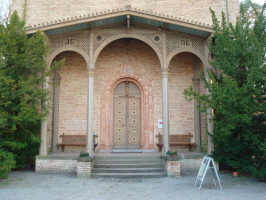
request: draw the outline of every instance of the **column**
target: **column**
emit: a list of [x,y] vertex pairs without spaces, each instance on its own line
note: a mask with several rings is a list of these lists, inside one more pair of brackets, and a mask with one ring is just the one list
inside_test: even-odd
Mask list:
[[213,128],[213,124],[211,110],[213,109],[209,108],[208,107],[207,114],[207,129],[209,134],[208,135],[208,154],[211,154],[213,152],[214,148],[213,141],[212,142]]
[[94,153],[93,134],[93,97],[94,79],[94,69],[90,69],[89,67],[89,71],[88,76],[89,74],[88,83],[88,91],[87,108],[87,145],[86,147],[87,151],[91,157],[94,157]]
[[60,77],[58,72],[57,71],[54,73],[53,82],[53,102],[52,109],[53,107],[52,120],[52,152],[56,152],[57,148],[58,136],[58,130],[59,112],[59,100],[60,82]]
[[[213,141],[212,142],[213,128],[212,112],[212,108],[208,108],[207,111],[207,123],[208,139],[208,154],[211,154],[214,148]],[[207,71],[205,71],[205,76],[207,81],[210,81],[210,79],[209,79]],[[209,94],[209,90],[207,88],[206,93]],[[209,69],[208,67],[207,69]]]
[[169,150],[168,141],[168,107],[168,71],[166,70],[164,71],[162,71],[162,90],[163,98],[162,102],[163,116],[163,141],[164,145],[163,152],[165,153]]
[[[41,123],[41,137],[40,152],[40,156],[47,156],[48,154],[47,137],[48,121],[48,119],[46,118],[44,118]],[[49,79],[47,77],[44,83],[44,89],[48,89],[48,83]],[[46,108],[47,102],[43,102]]]
[[[212,108],[208,108],[207,111],[207,122],[208,140],[208,154],[211,154],[213,151],[214,147],[212,139],[214,125],[213,126],[212,113]],[[210,55],[208,42],[212,36],[211,34],[205,41],[204,43],[204,47],[205,59],[206,57],[205,63],[204,74],[207,81],[210,81],[208,74],[208,70],[210,70],[212,68],[209,63],[208,61],[210,57],[208,56]],[[207,89],[206,93],[209,94],[209,90]]]
[[[198,152],[200,152],[201,138],[201,123],[200,116],[199,105],[196,99],[194,99],[194,130],[195,134],[196,150]],[[194,68],[193,86],[194,89],[199,95],[200,91],[200,84],[199,71],[199,67],[195,65]]]

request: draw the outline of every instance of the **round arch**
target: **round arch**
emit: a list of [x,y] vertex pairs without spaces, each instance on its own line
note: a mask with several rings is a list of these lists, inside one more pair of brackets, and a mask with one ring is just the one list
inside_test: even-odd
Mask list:
[[48,58],[47,63],[49,67],[50,67],[55,57],[61,53],[68,51],[71,51],[77,53],[82,56],[85,61],[87,66],[88,66],[89,58],[88,54],[84,51],[76,47],[63,47],[65,48],[60,48],[53,52]]
[[198,52],[192,49],[178,49],[174,51],[169,54],[167,58],[167,68],[169,67],[170,63],[175,56],[182,53],[190,53],[194,55],[199,58],[200,61],[202,62],[204,70],[208,65],[208,62],[207,62],[205,57],[203,56]]
[[144,90],[140,82],[136,78],[129,76],[124,76],[122,77],[121,77],[117,80],[114,82],[113,83],[110,88],[111,88],[112,94],[113,95],[114,95],[114,91],[120,83],[127,81],[134,83],[138,88],[141,94],[142,97],[144,94]]
[[149,40],[145,37],[141,36],[137,34],[120,34],[111,37],[107,39],[95,50],[93,62],[93,68],[94,68],[99,55],[100,55],[101,51],[108,45],[113,42],[120,39],[129,38],[135,39],[139,40],[143,42],[152,48],[156,54],[159,60],[161,66],[163,66],[163,61],[161,53],[159,49]]

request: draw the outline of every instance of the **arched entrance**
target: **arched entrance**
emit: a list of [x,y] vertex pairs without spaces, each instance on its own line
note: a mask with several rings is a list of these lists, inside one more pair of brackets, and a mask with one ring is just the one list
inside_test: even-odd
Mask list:
[[[100,54],[95,66],[94,77],[94,130],[97,135],[99,135],[99,146],[97,147],[97,151],[108,151],[114,149],[114,124],[115,126],[114,117],[114,95],[116,87],[123,81],[128,81],[135,84],[138,88],[140,92],[141,100],[140,106],[141,108],[141,113],[140,134],[139,143],[137,148],[143,149],[155,149],[155,136],[160,131],[157,127],[157,122],[161,117],[161,96],[162,98],[161,88],[160,62],[155,52],[148,45],[141,41],[129,38],[123,38],[115,41],[107,45]],[[119,149],[124,147],[115,147]]]
[[[55,56],[51,62],[51,66],[54,61],[59,63],[63,58],[64,60],[63,64],[56,68],[51,88],[51,92],[52,112],[50,112],[51,118],[50,116],[51,122],[49,122],[49,127],[48,131],[51,130],[48,136],[51,141],[52,148],[53,152],[61,151],[62,150],[57,148],[57,144],[62,143],[62,135],[87,135],[86,123],[87,121],[87,107],[88,85],[87,65],[86,60],[80,53],[73,51],[63,51]],[[66,151],[85,151],[84,147],[67,146]]]
[[[192,133],[193,137],[192,140],[197,144],[194,150],[200,152],[200,148],[203,147],[204,148],[206,144],[206,117],[203,113],[201,114],[198,108],[198,103],[194,99],[194,102],[187,101],[184,94],[184,90],[192,86],[194,90],[204,95],[205,91],[204,84],[200,80],[200,74],[204,69],[204,61],[198,55],[191,52],[183,52],[179,51],[175,56],[173,53],[171,58],[170,56],[168,72],[169,70],[168,83],[168,94],[169,100],[168,104],[169,108],[169,135],[175,135],[188,133]],[[179,150],[183,150],[185,147],[179,147]]]
[[115,87],[113,100],[114,104],[114,108],[113,112],[114,116],[113,135],[113,148],[126,149],[136,148],[140,148],[141,124],[141,93],[139,89],[136,84],[130,81],[124,81],[120,83]]

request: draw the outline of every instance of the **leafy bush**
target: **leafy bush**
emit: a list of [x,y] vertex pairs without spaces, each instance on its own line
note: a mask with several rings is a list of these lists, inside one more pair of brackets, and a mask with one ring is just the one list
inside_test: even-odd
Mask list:
[[[39,137],[41,122],[43,118],[47,116],[47,109],[46,102],[48,98],[48,90],[43,87],[45,80],[49,74],[47,70],[47,64],[45,60],[47,49],[44,35],[38,32],[31,35],[27,35],[24,30],[24,22],[20,19],[15,11],[9,21],[0,25],[0,148],[7,152],[13,153],[17,168],[33,167],[35,157],[38,153],[40,140]],[[4,158],[11,162],[11,154],[7,154],[8,156]]]
[[213,156],[221,165],[233,170],[250,174],[261,180],[266,181],[266,101],[266,65],[265,54],[266,34],[265,3],[262,9],[254,10],[252,17],[250,17],[250,10],[242,6],[240,16],[235,25],[228,23],[223,13],[221,23],[217,18],[214,12],[212,11],[214,30],[213,38],[210,42],[210,50],[211,54],[214,58],[211,62],[212,68],[206,71],[207,76],[202,76],[203,81],[210,94],[200,95],[191,88],[186,90],[185,93],[188,97],[193,97],[197,99],[203,110],[207,108],[212,108],[212,119],[214,124],[214,128],[212,138],[214,145],[214,149]]
[[13,154],[2,150],[0,148],[0,178],[7,178],[8,174],[12,169],[13,168],[15,167],[15,162]]

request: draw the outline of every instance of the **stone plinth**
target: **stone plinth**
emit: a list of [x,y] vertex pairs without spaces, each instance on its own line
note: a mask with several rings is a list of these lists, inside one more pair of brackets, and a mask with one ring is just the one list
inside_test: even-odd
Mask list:
[[170,177],[176,177],[181,175],[181,161],[177,160],[178,161],[170,161],[168,160],[166,164],[167,176]]
[[74,174],[76,170],[77,160],[73,159],[57,158],[44,157],[38,156],[36,159],[35,164],[36,162],[35,170],[36,172],[43,173],[72,173]]
[[92,173],[93,166],[93,162],[92,161],[90,162],[86,162],[78,161],[77,164],[76,173],[77,171],[77,176],[80,177],[91,177]]

